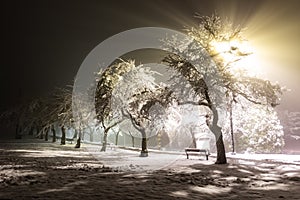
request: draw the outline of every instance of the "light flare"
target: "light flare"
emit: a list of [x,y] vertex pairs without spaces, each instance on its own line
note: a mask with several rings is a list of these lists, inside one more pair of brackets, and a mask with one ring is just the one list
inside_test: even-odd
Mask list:
[[212,51],[214,56],[216,56],[220,57],[225,66],[229,65],[229,70],[234,73],[238,73],[241,71],[247,72],[247,74],[254,76],[260,74],[260,70],[259,65],[260,61],[255,52],[254,48],[250,45],[248,41],[244,40],[240,40],[232,39],[234,40],[226,41],[212,41],[211,44]]

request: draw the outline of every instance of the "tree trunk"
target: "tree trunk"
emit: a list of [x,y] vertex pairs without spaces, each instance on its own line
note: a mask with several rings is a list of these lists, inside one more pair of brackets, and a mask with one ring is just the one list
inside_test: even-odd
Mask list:
[[52,142],[56,142],[56,133],[54,125],[51,126],[53,137],[52,138]]
[[78,139],[77,139],[76,143],[75,148],[80,148],[81,146],[81,132],[79,129],[79,135],[78,132],[77,128],[76,130],[75,128],[75,133],[74,138],[76,134],[76,138],[77,136],[78,135]]
[[64,126],[62,126],[61,129],[62,133],[61,140],[61,145],[65,145],[66,143],[66,135]]
[[90,135],[90,142],[93,142],[93,132],[91,132]]
[[45,134],[45,141],[48,141],[48,138],[49,128],[47,128]]
[[231,134],[232,148],[232,154],[236,153],[235,152],[235,145],[234,138],[233,125],[232,106],[233,100],[231,100],[230,105],[229,111],[230,117],[230,130]]
[[213,113],[213,121],[211,127],[210,125],[210,130],[214,133],[216,140],[217,155],[217,159],[215,163],[216,164],[226,164],[227,162],[225,150],[225,148],[222,135],[221,127],[220,127],[217,125],[218,121],[218,113],[216,108],[214,107],[211,108],[211,109]]
[[142,149],[140,155],[140,157],[148,157],[147,143],[147,139],[145,131],[142,131]]
[[77,141],[76,142],[75,148],[80,148],[81,146],[81,137],[78,137]]
[[100,151],[103,152],[107,151],[106,150],[107,144],[107,137],[109,129],[105,129],[104,131],[103,140],[102,147]]
[[216,164],[226,164],[227,162],[225,151],[225,149],[223,141],[222,132],[218,138],[216,138],[217,155],[217,159],[215,163]]
[[132,147],[134,147],[134,137],[129,130],[129,133],[131,137],[132,143]]
[[31,125],[30,130],[28,135],[33,135],[34,130],[34,126],[32,126]]
[[44,139],[44,132],[43,128],[40,132],[39,138],[42,139]]
[[40,131],[39,130],[39,126],[36,126],[36,130],[35,137],[38,138],[40,136],[38,135]]
[[119,130],[116,134],[115,146],[116,145],[118,145],[118,140],[119,132],[120,132]]
[[132,143],[132,147],[135,147],[135,139],[132,135],[131,137]]
[[89,134],[90,138],[90,142],[93,142],[93,138],[94,130],[96,129],[89,127],[89,132],[90,136]]
[[192,148],[197,148],[196,141],[195,137],[193,135],[192,142]]
[[20,132],[21,129],[19,124],[16,125],[15,139],[22,139],[22,135],[20,134],[21,130]]
[[161,140],[162,136],[161,138],[162,134],[160,130],[157,135],[157,145],[159,150],[161,150]]
[[192,148],[196,148],[197,147],[196,142],[195,134],[194,133],[192,129],[193,128],[190,128],[190,132],[192,137],[192,143],[190,147]]

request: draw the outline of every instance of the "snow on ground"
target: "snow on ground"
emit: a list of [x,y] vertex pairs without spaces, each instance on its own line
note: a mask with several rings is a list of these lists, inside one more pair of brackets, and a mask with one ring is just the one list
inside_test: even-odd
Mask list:
[[[138,149],[132,150],[122,149],[114,147],[112,148],[108,148],[106,152],[100,152],[98,147],[96,149],[91,145],[84,145],[84,148],[96,159],[102,162],[106,166],[123,171],[125,170],[136,171],[148,171],[164,169],[172,168],[178,165],[185,165],[194,164],[193,160],[187,160],[185,154],[183,153],[168,152],[162,153],[153,150],[149,150],[149,157],[140,157]],[[206,158],[203,155],[202,159]]]
[[215,158],[213,154],[207,162],[204,156],[199,157],[195,156],[187,160],[184,153],[160,152],[149,152],[149,157],[143,158],[138,156],[140,152],[116,148],[110,148],[105,152],[100,152],[100,147],[94,145],[86,144],[80,149],[73,148],[74,144],[63,146],[38,140],[29,140],[20,142],[12,141],[0,142],[0,199],[102,199],[234,199],[300,199],[300,171],[299,156],[281,155],[246,155],[228,155],[229,164],[223,165],[214,165]]
[[[107,166],[114,168],[125,169],[136,171],[151,170],[167,169],[179,166],[185,166],[198,163],[200,159],[203,164],[213,164],[216,158],[216,154],[211,154],[209,161],[205,161],[205,156],[192,156],[188,160],[184,152],[165,151],[149,150],[149,157],[139,157],[139,153],[137,149],[130,148],[134,150],[122,149],[115,147],[108,147],[106,153],[100,151],[100,147],[95,145],[91,145],[85,144],[84,147],[86,151],[90,152],[93,157],[101,161]],[[235,154],[227,153],[227,157],[230,161],[230,163],[254,165],[258,162],[267,162],[287,164],[296,164],[300,165],[300,155],[274,154]]]
[[233,155],[230,153],[228,153],[227,156],[228,158],[239,159],[257,161],[264,161],[268,162],[269,161],[273,162],[277,162],[293,164],[300,164],[300,155],[296,155],[280,154],[237,154]]

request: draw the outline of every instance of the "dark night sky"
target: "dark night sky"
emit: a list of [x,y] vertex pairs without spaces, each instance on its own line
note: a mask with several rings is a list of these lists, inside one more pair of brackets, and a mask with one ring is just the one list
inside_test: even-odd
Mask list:
[[[45,94],[57,87],[62,87],[72,82],[83,60],[92,49],[105,39],[122,31],[138,27],[153,26],[170,28],[181,31],[185,25],[196,23],[193,17],[195,12],[208,15],[216,11],[220,14],[232,18],[235,22],[252,27],[255,22],[254,19],[259,18],[258,13],[265,13],[261,20],[266,22],[266,26],[257,26],[253,34],[265,33],[267,28],[271,37],[273,34],[272,27],[275,33],[289,38],[294,37],[293,41],[283,41],[284,45],[276,46],[276,41],[270,41],[266,40],[266,44],[275,44],[274,48],[279,47],[278,51],[292,51],[289,59],[285,57],[280,61],[284,62],[284,58],[288,59],[289,64],[283,69],[279,69],[277,74],[281,82],[293,89],[287,96],[283,103],[283,108],[300,110],[297,98],[300,91],[298,87],[300,70],[298,65],[300,61],[298,57],[300,28],[299,23],[300,18],[298,1],[289,0],[285,1],[242,1],[176,0],[151,0],[98,1],[94,0],[82,1],[39,0],[33,1],[1,1],[2,29],[2,52],[0,77],[1,101],[0,109],[18,104],[19,102]],[[281,74],[282,70],[290,72],[290,74]],[[272,70],[271,77],[276,76]],[[271,22],[274,26],[268,26]],[[22,97],[18,101],[16,97]],[[293,35],[288,35],[291,31]]]

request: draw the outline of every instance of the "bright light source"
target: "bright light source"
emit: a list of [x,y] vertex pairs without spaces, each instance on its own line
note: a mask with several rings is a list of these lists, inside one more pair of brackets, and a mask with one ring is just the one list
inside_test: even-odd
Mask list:
[[215,53],[222,54],[229,52],[231,48],[230,43],[227,41],[217,42],[219,41],[213,41],[211,44]]
[[227,66],[229,62],[231,64],[229,70],[230,70],[236,73],[240,70],[246,71],[251,75],[257,75],[259,70],[258,64],[259,66],[258,57],[251,53],[255,52],[254,51],[248,41],[242,40],[230,40],[228,41],[213,41],[211,42],[211,46],[213,53],[213,55],[218,56],[219,60],[220,58],[222,63],[223,61],[224,66]]

